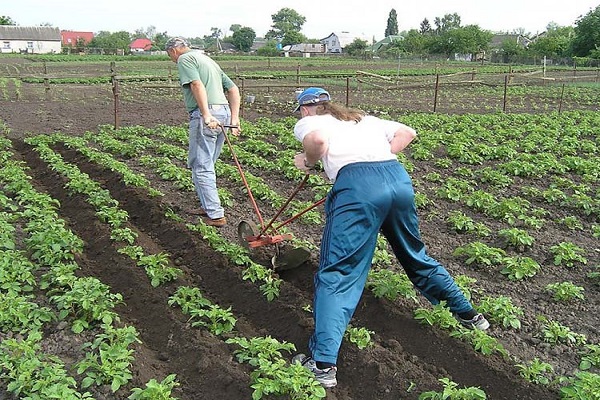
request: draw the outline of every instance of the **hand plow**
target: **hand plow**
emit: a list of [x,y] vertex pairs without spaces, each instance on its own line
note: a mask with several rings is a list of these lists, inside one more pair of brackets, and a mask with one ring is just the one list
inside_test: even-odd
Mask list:
[[238,225],[237,229],[238,239],[241,245],[248,249],[254,249],[263,246],[270,245],[274,245],[277,253],[272,257],[271,262],[274,269],[279,271],[292,269],[298,267],[310,259],[311,254],[308,249],[301,247],[293,247],[289,245],[284,245],[284,241],[292,239],[292,235],[288,233],[280,233],[280,229],[325,202],[325,198],[321,199],[302,211],[282,222],[276,223],[276,221],[307,182],[310,175],[307,173],[299,184],[288,198],[276,213],[274,217],[267,222],[265,221],[253,195],[252,191],[247,181],[244,173],[225,128],[237,128],[237,126],[227,125],[221,125],[224,136],[249,197],[251,203],[260,224],[247,220],[242,220]]

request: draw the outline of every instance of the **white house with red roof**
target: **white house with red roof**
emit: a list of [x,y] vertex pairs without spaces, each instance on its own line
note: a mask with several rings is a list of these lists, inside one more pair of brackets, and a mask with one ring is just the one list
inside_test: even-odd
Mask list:
[[77,31],[63,30],[61,31],[62,45],[69,47],[74,47],[80,44],[85,45],[89,44],[94,37],[94,32],[83,32]]
[[152,47],[152,42],[150,39],[144,38],[138,38],[131,42],[129,46],[131,52],[137,52],[150,51]]

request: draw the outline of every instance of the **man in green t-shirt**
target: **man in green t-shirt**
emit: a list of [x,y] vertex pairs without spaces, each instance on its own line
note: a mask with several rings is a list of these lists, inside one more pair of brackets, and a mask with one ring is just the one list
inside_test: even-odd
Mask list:
[[[217,190],[215,170],[214,166],[221,152],[224,142],[224,134],[220,125],[234,125],[239,127],[240,90],[214,60],[197,50],[191,49],[187,41],[180,37],[174,37],[167,41],[165,48],[171,60],[177,63],[180,83],[182,87],[185,106],[190,115],[188,161],[188,166],[192,171],[192,179],[202,208],[199,213],[203,216],[204,222],[212,226],[223,226],[227,223]],[[239,128],[232,128],[231,133],[236,136],[240,133]]]

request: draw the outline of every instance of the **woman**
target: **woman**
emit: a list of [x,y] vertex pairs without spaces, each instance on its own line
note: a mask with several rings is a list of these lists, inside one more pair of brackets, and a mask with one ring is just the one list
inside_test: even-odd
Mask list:
[[462,324],[471,328],[486,330],[490,325],[483,315],[477,313],[446,270],[439,262],[428,256],[420,235],[411,179],[396,156],[417,136],[415,130],[403,124],[366,115],[362,112],[333,103],[328,92],[321,88],[310,87],[297,96],[301,118],[294,127],[295,137],[302,142],[304,153],[295,156],[295,166],[307,172],[321,159],[326,174],[334,183],[325,203],[326,222],[322,238],[319,268],[314,279],[315,290],[313,303],[314,331],[309,342],[310,357],[300,353],[291,361],[299,362],[314,373],[317,380],[325,387],[336,387],[337,357],[344,333],[362,294],[375,250],[378,233],[382,232],[411,281],[433,305],[444,301]]

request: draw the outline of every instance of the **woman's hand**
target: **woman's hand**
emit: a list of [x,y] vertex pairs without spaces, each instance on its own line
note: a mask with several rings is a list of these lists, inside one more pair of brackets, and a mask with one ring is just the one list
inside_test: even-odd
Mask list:
[[305,153],[301,153],[294,156],[294,163],[297,168],[303,171],[307,172],[313,169],[314,169],[315,165],[313,165],[307,164],[306,159],[306,155]]

